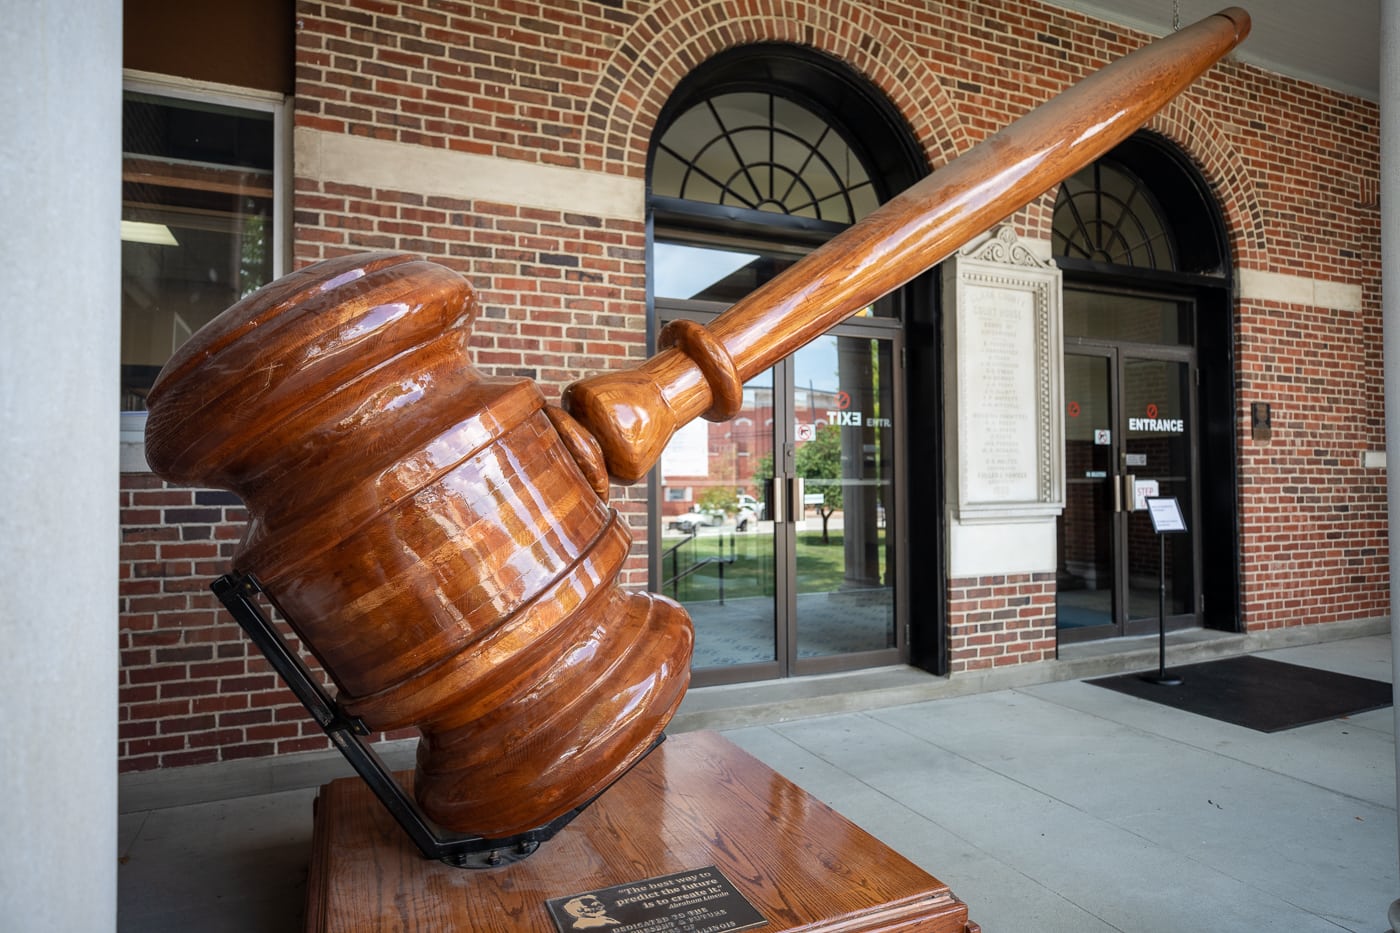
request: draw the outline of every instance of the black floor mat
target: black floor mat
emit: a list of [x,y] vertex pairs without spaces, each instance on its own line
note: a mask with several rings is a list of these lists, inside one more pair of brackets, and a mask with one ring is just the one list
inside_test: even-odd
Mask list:
[[1392,702],[1392,686],[1388,683],[1250,656],[1239,657],[1168,668],[1168,673],[1181,677],[1184,683],[1174,686],[1160,685],[1144,680],[1142,672],[1096,679],[1087,682],[1185,711],[1263,732],[1273,732],[1389,706]]

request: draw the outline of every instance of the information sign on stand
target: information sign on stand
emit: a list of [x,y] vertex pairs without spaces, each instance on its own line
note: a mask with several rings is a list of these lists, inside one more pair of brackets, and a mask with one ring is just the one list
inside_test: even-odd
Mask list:
[[1185,532],[1187,529],[1176,497],[1149,497],[1145,499],[1155,532],[1159,535],[1170,533]]
[[1143,675],[1143,680],[1165,686],[1180,686],[1183,682],[1182,677],[1167,672],[1165,662],[1165,610],[1166,590],[1165,567],[1165,535],[1186,532],[1186,524],[1176,497],[1147,497],[1145,501],[1155,532],[1159,540],[1159,665],[1156,673]]

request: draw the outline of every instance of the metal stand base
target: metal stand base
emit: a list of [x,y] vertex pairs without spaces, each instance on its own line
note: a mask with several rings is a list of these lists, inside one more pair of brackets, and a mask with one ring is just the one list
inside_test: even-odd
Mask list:
[[1165,535],[1158,532],[1159,548],[1159,630],[1158,634],[1159,662],[1158,671],[1154,674],[1141,674],[1141,680],[1163,686],[1180,686],[1183,682],[1182,678],[1167,671],[1165,663],[1166,649],[1165,614],[1166,583],[1165,578]]
[[230,574],[219,577],[210,587],[370,789],[426,857],[460,868],[492,868],[515,862],[529,856],[593,802],[591,800],[543,826],[510,837],[495,839],[450,833],[430,821],[400,785],[374,750],[363,740],[371,731],[361,720],[346,714],[316,680],[259,607],[255,597],[264,592],[252,574]]

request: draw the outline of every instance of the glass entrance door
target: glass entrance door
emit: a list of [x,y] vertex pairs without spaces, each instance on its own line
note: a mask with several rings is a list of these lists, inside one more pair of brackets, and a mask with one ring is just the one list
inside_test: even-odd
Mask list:
[[[1165,561],[1167,627],[1195,624],[1199,602],[1194,430],[1194,366],[1188,352],[1142,348],[1074,346],[1065,354],[1067,504],[1058,524],[1057,629],[1062,642],[1155,631],[1159,620],[1159,561]],[[1188,533],[1168,535],[1162,555],[1143,500],[1153,496],[1176,496],[1187,522]]]
[[1119,545],[1115,540],[1115,528],[1121,508],[1121,481],[1115,468],[1114,355],[1110,352],[1086,353],[1066,353],[1064,360],[1066,503],[1057,525],[1057,632],[1062,641],[1116,634],[1117,619],[1115,565]]
[[763,373],[744,385],[742,408],[731,421],[717,424],[698,419],[680,428],[663,453],[659,466],[658,529],[653,525],[652,588],[683,603],[690,612],[696,633],[695,667],[748,671],[752,677],[777,676],[778,655],[774,634],[778,618],[776,581],[780,541],[775,538],[773,489],[768,481],[776,450],[774,385],[777,368]]
[[829,662],[837,657],[895,651],[894,546],[890,517],[894,512],[894,415],[890,386],[895,342],[837,330],[812,342],[791,357],[792,400],[791,439],[782,442],[794,454],[784,470],[792,491],[788,525],[783,536],[790,548],[794,622],[788,628],[787,656],[795,673],[814,672],[834,666]]
[[[895,367],[899,335],[873,333],[857,324],[835,328],[745,385],[743,407],[735,418],[725,423],[694,422],[680,430],[662,456],[658,476],[659,526],[653,551],[653,588],[682,602],[693,617],[696,632],[695,667],[697,684],[750,680],[894,663],[901,658],[896,593],[897,548]],[[692,305],[686,316],[701,320],[709,318]]]
[[[1165,610],[1168,626],[1195,624],[1198,604],[1197,540],[1198,516],[1195,507],[1194,472],[1194,370],[1186,360],[1143,359],[1124,356],[1121,361],[1124,428],[1121,460],[1124,479],[1125,559],[1125,634],[1142,634],[1155,630],[1159,612],[1160,580],[1165,584]],[[1143,500],[1152,496],[1175,497],[1188,524],[1184,534],[1168,534],[1159,542]]]

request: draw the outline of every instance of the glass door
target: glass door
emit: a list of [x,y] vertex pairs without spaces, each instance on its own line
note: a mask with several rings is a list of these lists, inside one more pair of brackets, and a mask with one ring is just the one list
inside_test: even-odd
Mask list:
[[[1165,561],[1167,627],[1195,624],[1199,601],[1194,429],[1194,365],[1189,353],[1165,349],[1075,346],[1065,350],[1067,504],[1058,524],[1057,627],[1061,642],[1153,632],[1158,624],[1159,562]],[[1168,535],[1163,556],[1143,500],[1155,496],[1175,496],[1187,521],[1187,533]]]
[[[657,471],[658,520],[653,551],[653,588],[686,606],[697,633],[694,661],[697,683],[733,682],[898,663],[901,649],[897,622],[896,385],[899,335],[850,323],[834,329],[745,384],[742,410],[729,422],[696,421],[682,428],[665,449]],[[693,303],[662,320],[683,316],[702,321],[712,317]]]
[[1114,374],[1116,359],[1111,350],[1069,352],[1064,357],[1066,503],[1057,525],[1057,626],[1060,642],[1117,635],[1115,522],[1121,507],[1121,482],[1116,468]]
[[[791,542],[791,574],[794,581],[787,655],[795,673],[810,673],[833,668],[832,658],[868,654],[872,664],[898,660],[894,576],[894,414],[891,388],[896,341],[837,329],[802,348],[791,359],[792,391],[791,448],[793,456],[785,471],[794,481],[787,540]],[[886,660],[874,656],[889,651]]]
[[741,411],[729,422],[715,423],[698,419],[680,428],[663,453],[659,468],[659,549],[654,549],[652,588],[683,603],[691,615],[696,635],[695,668],[722,668],[739,672],[744,679],[777,676],[778,589],[776,585],[779,541],[775,537],[771,479],[776,446],[775,377],[780,370],[774,368],[745,384]]
[[[1159,612],[1160,578],[1166,582],[1165,610],[1168,624],[1194,623],[1198,604],[1196,559],[1197,547],[1194,477],[1194,370],[1189,361],[1178,359],[1145,359],[1122,356],[1123,430],[1122,470],[1125,480],[1124,582],[1126,587],[1125,634],[1144,634],[1156,630]],[[1143,499],[1155,496],[1176,497],[1188,527],[1185,533],[1168,535],[1159,543]],[[1125,498],[1128,489],[1133,493],[1131,503]]]

